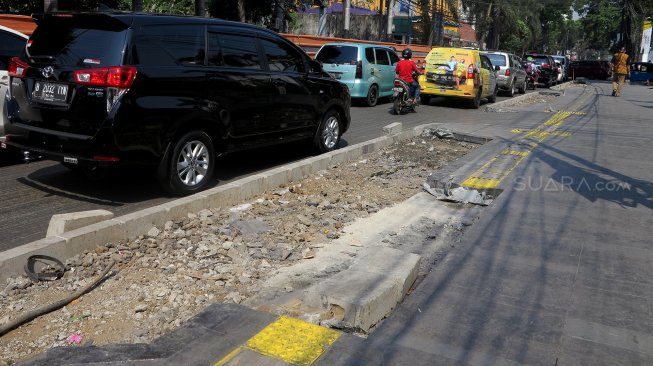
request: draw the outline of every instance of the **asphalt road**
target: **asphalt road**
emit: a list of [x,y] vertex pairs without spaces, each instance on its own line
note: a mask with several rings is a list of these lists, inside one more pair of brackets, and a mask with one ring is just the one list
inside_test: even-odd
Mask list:
[[[5,161],[0,158],[0,224],[2,235],[0,246],[1,251],[44,238],[51,215],[97,209],[108,210],[119,216],[175,199],[164,194],[150,173],[140,170],[123,170],[110,172],[107,177],[96,180],[89,180],[70,171],[57,163],[49,161],[38,161],[27,164],[15,164]],[[343,137],[342,145],[355,144],[381,136],[383,126],[396,122],[402,122],[408,128],[427,123],[461,122],[472,121],[485,122],[489,113],[468,108],[465,103],[434,99],[429,106],[420,106],[417,112],[396,116],[391,111],[391,104],[387,100],[372,108],[365,107],[358,103],[353,103],[351,128]],[[289,144],[285,146],[256,150],[227,156],[220,159],[215,184],[220,184],[310,156],[303,145]],[[508,99],[499,95],[498,101]]]

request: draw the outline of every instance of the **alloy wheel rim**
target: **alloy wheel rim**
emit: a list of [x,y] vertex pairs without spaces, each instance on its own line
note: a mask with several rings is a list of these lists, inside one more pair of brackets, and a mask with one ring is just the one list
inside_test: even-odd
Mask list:
[[333,148],[337,144],[339,135],[339,123],[337,117],[332,116],[326,121],[323,132],[323,137],[324,145],[329,149]]
[[181,150],[178,157],[176,166],[179,180],[185,185],[190,187],[195,186],[201,182],[205,177],[209,168],[210,160],[209,152],[205,144],[200,141],[195,140],[186,143]]

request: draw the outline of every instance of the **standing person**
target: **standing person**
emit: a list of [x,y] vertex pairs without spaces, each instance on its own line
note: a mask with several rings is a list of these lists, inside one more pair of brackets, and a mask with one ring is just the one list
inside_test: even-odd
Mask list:
[[629,56],[626,53],[626,49],[622,46],[619,51],[619,52],[614,55],[611,62],[613,67],[613,77],[612,88],[613,86],[612,96],[619,97],[622,88],[625,81],[626,75],[630,76],[630,71],[628,63]]
[[411,97],[414,97],[414,102],[417,103],[419,102],[419,90],[420,92],[419,84],[416,79],[413,75],[415,73],[420,74],[420,71],[414,61],[411,60],[412,56],[412,50],[409,48],[407,48],[402,51],[403,60],[400,60],[396,65],[395,70],[398,77],[406,82],[410,85],[410,89]]

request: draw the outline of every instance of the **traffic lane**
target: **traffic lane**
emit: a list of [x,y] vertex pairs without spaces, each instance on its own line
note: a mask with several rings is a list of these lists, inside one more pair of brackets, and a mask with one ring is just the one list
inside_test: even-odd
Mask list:
[[[352,144],[370,140],[383,135],[382,128],[390,123],[401,122],[403,129],[409,129],[420,125],[434,123],[445,123],[454,121],[462,123],[467,122],[475,123],[486,122],[494,123],[494,120],[507,118],[485,112],[484,107],[491,104],[484,98],[480,109],[472,109],[466,100],[450,98],[433,97],[428,105],[421,105],[417,107],[416,112],[411,112],[396,116],[392,110],[392,101],[388,98],[381,98],[377,106],[372,108],[363,106],[362,102],[354,101],[351,111],[352,123],[346,136]],[[497,102],[512,99],[499,93],[497,97]]]

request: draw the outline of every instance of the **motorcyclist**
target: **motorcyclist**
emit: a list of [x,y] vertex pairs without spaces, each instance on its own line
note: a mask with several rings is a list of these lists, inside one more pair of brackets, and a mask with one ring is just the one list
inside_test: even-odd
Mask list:
[[538,82],[539,74],[539,67],[534,61],[533,57],[528,56],[530,57],[527,57],[527,63],[526,68],[527,74],[531,76],[533,80],[534,84]]
[[409,48],[407,48],[402,51],[402,56],[403,60],[400,60],[396,65],[395,70],[398,78],[403,80],[410,85],[410,95],[414,100],[417,104],[419,101],[419,94],[420,88],[415,75],[419,75],[420,71],[415,62],[411,60],[412,56],[412,50]]

